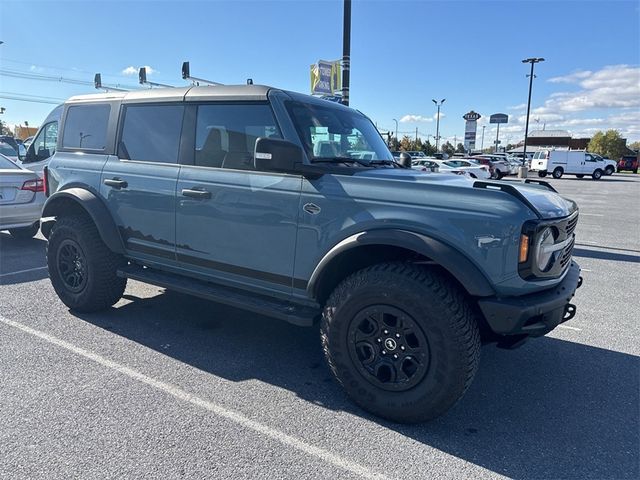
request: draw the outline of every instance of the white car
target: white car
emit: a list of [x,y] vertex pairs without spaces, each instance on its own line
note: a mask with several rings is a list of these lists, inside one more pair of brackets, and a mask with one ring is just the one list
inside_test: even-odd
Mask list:
[[483,165],[471,160],[456,158],[451,158],[453,159],[442,161],[435,160],[437,161],[441,167],[444,166],[464,171],[468,173],[471,178],[475,178],[485,180],[490,178],[491,174],[487,166]]
[[34,172],[27,170],[13,162],[10,158],[0,154],[0,230],[8,230],[12,236],[19,238],[33,238],[39,231],[42,208],[45,200],[43,180],[38,177]]

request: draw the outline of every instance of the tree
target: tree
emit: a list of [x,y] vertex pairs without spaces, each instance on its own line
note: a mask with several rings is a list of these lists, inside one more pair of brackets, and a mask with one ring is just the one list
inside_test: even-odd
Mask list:
[[427,156],[431,156],[436,152],[435,145],[431,144],[429,140],[425,141],[422,146],[422,150]]
[[610,129],[605,132],[599,131],[594,134],[588,145],[588,151],[613,159],[619,159],[626,152],[626,140],[622,138],[617,130]]
[[441,151],[444,153],[448,153],[446,154],[451,155],[453,154],[455,150],[452,144],[448,141],[447,142],[441,145]]
[[456,145],[455,153],[464,153],[466,152],[463,144],[462,143],[458,143],[457,147]]
[[0,135],[4,135],[4,134],[8,133],[8,128],[7,128],[5,123],[1,120],[0,121]]
[[414,142],[408,135],[404,135],[401,141],[400,142],[400,146],[401,150],[405,151],[409,151],[413,150],[413,146]]

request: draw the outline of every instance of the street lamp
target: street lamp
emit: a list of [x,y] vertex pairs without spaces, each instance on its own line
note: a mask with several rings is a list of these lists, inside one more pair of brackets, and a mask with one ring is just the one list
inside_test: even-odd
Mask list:
[[435,99],[431,99],[437,107],[437,121],[436,142],[436,152],[438,151],[439,147],[439,129],[440,109],[441,105],[443,104],[446,99],[442,99],[439,104]]
[[530,109],[532,89],[532,83],[534,76],[534,67],[535,63],[543,62],[545,58],[529,58],[522,60],[522,63],[531,63],[531,69],[529,77],[530,78],[529,85],[528,99],[525,132],[522,167],[524,167],[526,159],[527,151],[528,129],[529,123]]
[[[398,121],[395,119],[392,120],[395,122],[396,129],[395,127],[395,141],[397,144],[398,140]],[[394,148],[395,150],[395,147]]]

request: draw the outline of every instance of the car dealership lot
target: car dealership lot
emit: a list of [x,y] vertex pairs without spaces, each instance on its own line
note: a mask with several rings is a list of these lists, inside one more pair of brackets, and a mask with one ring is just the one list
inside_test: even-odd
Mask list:
[[131,281],[123,299],[106,313],[72,315],[54,294],[44,267],[44,239],[20,241],[0,232],[0,453],[0,477],[137,477],[348,478],[352,477],[425,478],[492,478],[501,476],[527,478],[638,478],[640,404],[638,299],[640,216],[638,206],[639,176],[618,173],[599,181],[569,177],[548,180],[562,193],[577,201],[581,210],[574,256],[583,269],[584,284],[576,295],[577,317],[542,339],[533,340],[516,351],[484,347],[479,372],[464,399],[445,416],[429,424],[406,426],[380,421],[354,406],[331,378],[320,349],[317,328],[306,329]]

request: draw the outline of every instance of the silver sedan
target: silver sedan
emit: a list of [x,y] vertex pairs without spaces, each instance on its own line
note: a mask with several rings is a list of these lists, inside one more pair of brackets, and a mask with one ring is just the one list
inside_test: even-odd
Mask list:
[[41,212],[45,199],[43,181],[35,173],[21,167],[5,156],[0,154],[0,230],[9,230],[12,236],[20,238],[30,238],[36,235],[39,229]]

